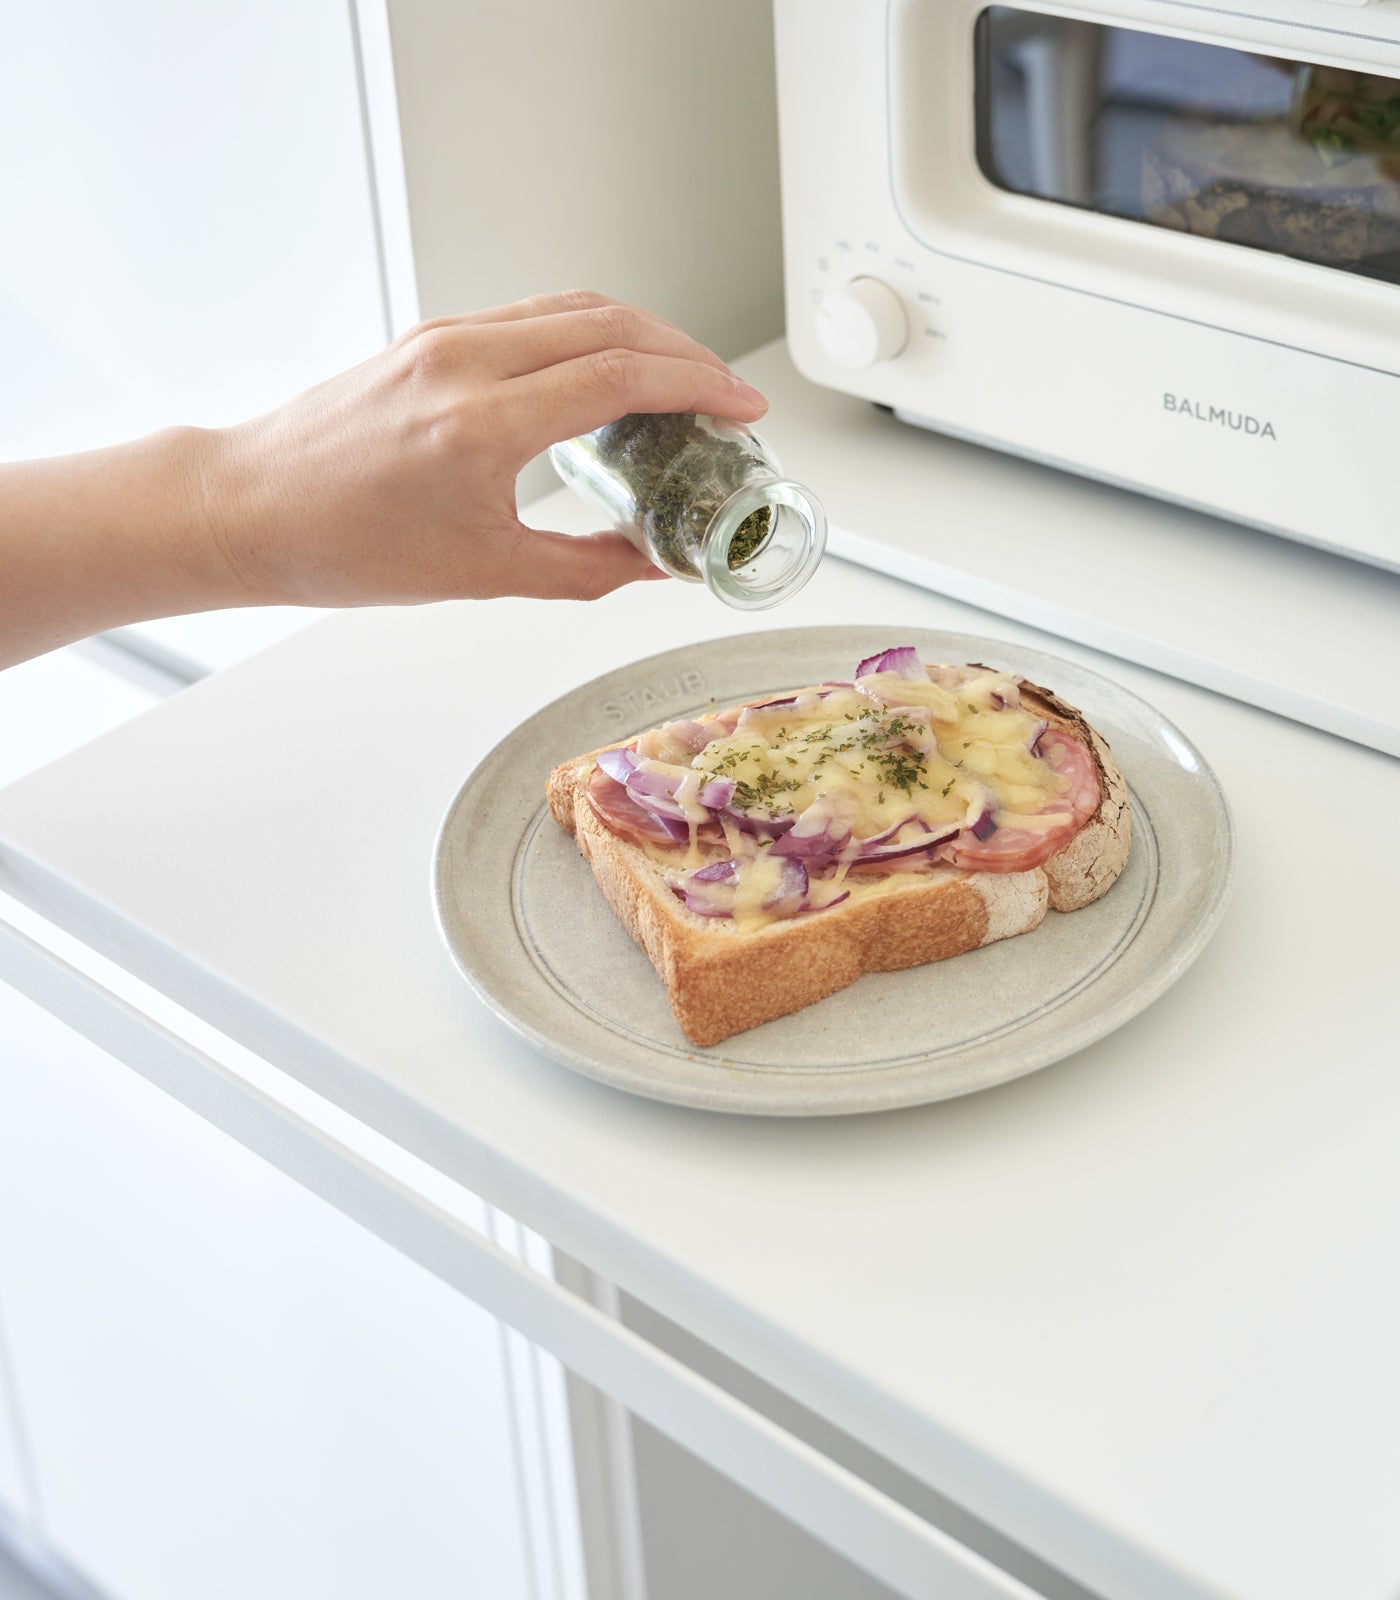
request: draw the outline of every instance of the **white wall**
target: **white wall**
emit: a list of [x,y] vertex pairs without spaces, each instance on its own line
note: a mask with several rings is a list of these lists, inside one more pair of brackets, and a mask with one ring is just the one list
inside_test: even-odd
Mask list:
[[[771,9],[755,0],[540,0],[525,6],[469,0],[388,0],[419,305],[424,316],[449,315],[553,289],[588,287],[647,308],[677,323],[729,359],[776,337],[783,328],[776,110]],[[558,486],[546,465],[538,462],[522,479],[523,500]]]
[[771,8],[754,0],[538,0],[529,6],[466,0],[390,0],[389,10],[419,295],[424,315],[443,315],[552,288],[586,286],[632,301],[679,322],[728,358],[782,332],[776,109]]
[[385,322],[349,12],[345,0],[121,0],[44,0],[43,5],[6,5],[0,35],[0,378],[0,460],[85,448],[179,422],[218,424],[254,414],[369,353],[384,342]]

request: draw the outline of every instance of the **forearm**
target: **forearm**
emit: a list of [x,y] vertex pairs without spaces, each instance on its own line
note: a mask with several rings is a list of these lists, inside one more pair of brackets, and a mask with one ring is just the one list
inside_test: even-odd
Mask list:
[[214,536],[206,509],[206,486],[221,436],[204,430],[180,427],[116,447],[60,458],[0,466],[0,669],[98,631],[142,619],[247,603],[242,583]]
[[574,291],[422,324],[367,361],[248,422],[220,430],[174,429],[127,445],[55,460],[0,466],[0,668],[101,630],[148,618],[250,603],[346,606],[509,595],[593,599],[625,583],[662,574],[619,531],[573,537],[520,524],[515,479],[525,463],[553,443],[637,411],[699,413],[745,422],[758,420],[767,403],[713,354],[667,322],[590,292]]

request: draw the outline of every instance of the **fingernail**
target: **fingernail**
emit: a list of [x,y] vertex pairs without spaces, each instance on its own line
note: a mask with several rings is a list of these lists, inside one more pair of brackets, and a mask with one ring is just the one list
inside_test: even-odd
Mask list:
[[743,380],[736,377],[735,382],[738,395],[749,404],[762,407],[766,409],[768,404],[765,396],[758,390]]

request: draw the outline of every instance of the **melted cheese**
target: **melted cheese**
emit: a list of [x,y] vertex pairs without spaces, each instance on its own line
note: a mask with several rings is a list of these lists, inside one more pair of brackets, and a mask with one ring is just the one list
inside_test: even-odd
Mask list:
[[856,681],[865,686],[876,699],[892,704],[920,708],[928,711],[932,720],[943,725],[955,725],[959,719],[958,697],[948,689],[931,681],[921,682],[902,678],[896,674],[873,674]]
[[853,837],[861,840],[883,832],[903,820],[916,819],[934,829],[966,824],[989,806],[997,813],[1020,817],[1046,812],[1065,785],[1030,749],[1039,721],[1016,705],[992,706],[991,698],[1017,696],[1014,681],[1001,674],[983,673],[953,695],[939,686],[879,675],[862,681],[872,689],[908,704],[880,704],[860,688],[836,689],[822,697],[808,690],[793,703],[745,709],[733,734],[714,739],[694,760],[705,776],[736,781],[736,805],[754,817],[781,818],[802,814],[820,800],[854,815]]
[[[854,843],[912,823],[937,831],[968,827],[990,810],[997,827],[1047,830],[1061,825],[1069,814],[1057,804],[1070,785],[1030,751],[1041,722],[1020,707],[1019,687],[1010,675],[972,668],[935,668],[927,684],[884,673],[826,691],[805,690],[783,703],[745,707],[732,733],[721,733],[685,766],[652,757],[639,762],[643,769],[677,777],[676,798],[692,828],[687,866],[697,864],[703,852],[695,828],[713,815],[698,799],[703,786],[715,778],[735,781],[735,806],[755,819],[800,817],[817,805],[839,838],[849,824]],[[751,928],[773,919],[764,906],[781,888],[782,864],[730,818],[720,814],[726,851],[740,866],[734,906],[734,924]],[[910,868],[875,877],[847,876],[856,849],[850,845],[833,866],[811,880],[810,907],[817,910],[846,892],[860,899],[892,892],[928,875]],[[674,864],[675,852],[648,851]]]
[[764,902],[776,896],[781,887],[783,875],[781,860],[766,853],[761,853],[741,864],[733,911],[735,926],[757,926],[772,920],[772,914],[765,909]]

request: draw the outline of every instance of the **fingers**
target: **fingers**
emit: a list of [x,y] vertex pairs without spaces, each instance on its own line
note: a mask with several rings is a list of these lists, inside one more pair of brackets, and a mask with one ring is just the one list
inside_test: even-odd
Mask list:
[[611,531],[578,536],[520,527],[509,562],[503,564],[504,582],[494,593],[550,599],[596,599],[632,581],[667,577],[622,535]]
[[541,294],[503,305],[471,312],[458,317],[439,319],[442,324],[479,325],[519,321],[544,316],[602,308],[622,304],[612,298],[590,290],[570,290]]
[[506,382],[501,387],[501,402],[517,437],[534,451],[601,426],[629,413],[695,412],[745,422],[756,421],[768,409],[764,396],[726,369],[688,358],[609,347]]
[[399,340],[429,388],[476,378],[492,386],[492,402],[518,448],[529,456],[564,438],[589,431],[630,412],[698,412],[745,422],[757,420],[768,408],[762,395],[731,373],[718,356],[667,321],[589,290],[535,296],[512,304],[420,325]]
[[470,333],[474,358],[487,362],[500,378],[519,377],[611,348],[631,350],[640,354],[670,356],[706,364],[725,374],[729,369],[716,354],[672,324],[637,308],[616,303],[606,303],[590,308],[546,313],[525,319],[475,326]]
[[449,360],[498,378],[521,376],[558,363],[614,347],[696,360],[727,372],[726,364],[715,353],[664,318],[588,291],[572,291],[562,294],[540,296],[490,310],[421,323],[402,337],[404,343],[438,342]]

